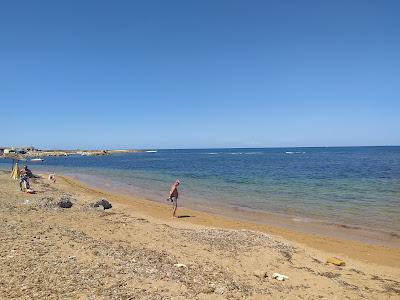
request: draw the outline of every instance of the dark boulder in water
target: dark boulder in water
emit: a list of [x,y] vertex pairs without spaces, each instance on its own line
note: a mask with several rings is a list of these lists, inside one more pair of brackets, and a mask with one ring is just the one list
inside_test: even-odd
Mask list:
[[104,210],[106,209],[110,209],[112,208],[112,204],[108,201],[105,199],[101,199],[91,205],[93,207],[97,207],[95,208],[102,206]]

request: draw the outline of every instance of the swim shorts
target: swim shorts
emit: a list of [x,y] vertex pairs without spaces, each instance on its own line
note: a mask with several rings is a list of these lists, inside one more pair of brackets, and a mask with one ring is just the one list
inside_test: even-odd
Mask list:
[[171,197],[170,200],[171,198],[171,202],[173,206],[177,206],[177,197]]

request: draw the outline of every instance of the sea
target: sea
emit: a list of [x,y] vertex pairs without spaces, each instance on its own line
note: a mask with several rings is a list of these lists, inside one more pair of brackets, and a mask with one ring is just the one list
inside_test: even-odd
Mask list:
[[[390,233],[394,236],[400,235],[400,147],[307,147],[305,148],[259,148],[205,149],[152,149],[146,152],[114,154],[107,156],[89,156],[45,157],[43,162],[20,162],[29,165],[33,172],[50,172],[71,176],[89,185],[117,193],[140,196],[153,201],[166,202],[170,185],[178,178],[181,182],[179,204],[185,206],[207,211],[235,211],[237,215],[250,215],[255,212],[273,214],[301,222],[312,221],[377,230]],[[11,169],[11,160],[0,160],[0,169]]]

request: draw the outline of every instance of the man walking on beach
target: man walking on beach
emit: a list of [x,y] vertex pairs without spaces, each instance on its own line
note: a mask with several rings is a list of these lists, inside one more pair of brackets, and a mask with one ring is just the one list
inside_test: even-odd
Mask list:
[[169,200],[172,202],[173,206],[173,218],[177,217],[176,216],[177,205],[178,195],[178,189],[177,189],[180,184],[180,181],[177,179],[171,187],[170,189],[170,193]]

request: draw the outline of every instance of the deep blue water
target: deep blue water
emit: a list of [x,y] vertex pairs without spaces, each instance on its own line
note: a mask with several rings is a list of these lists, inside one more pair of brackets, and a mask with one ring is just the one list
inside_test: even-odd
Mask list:
[[[181,181],[181,195],[182,201],[186,199],[208,206],[219,205],[279,213],[318,219],[331,222],[359,225],[400,232],[400,147],[330,147],[323,148],[204,149],[194,150],[159,150],[155,153],[116,154],[111,156],[85,157],[81,156],[59,157],[47,157],[43,163],[30,163],[31,169],[79,175],[80,179],[98,183],[127,192],[138,193],[155,200],[164,199],[170,184],[178,177]],[[10,168],[10,162],[0,161],[0,168]]]

